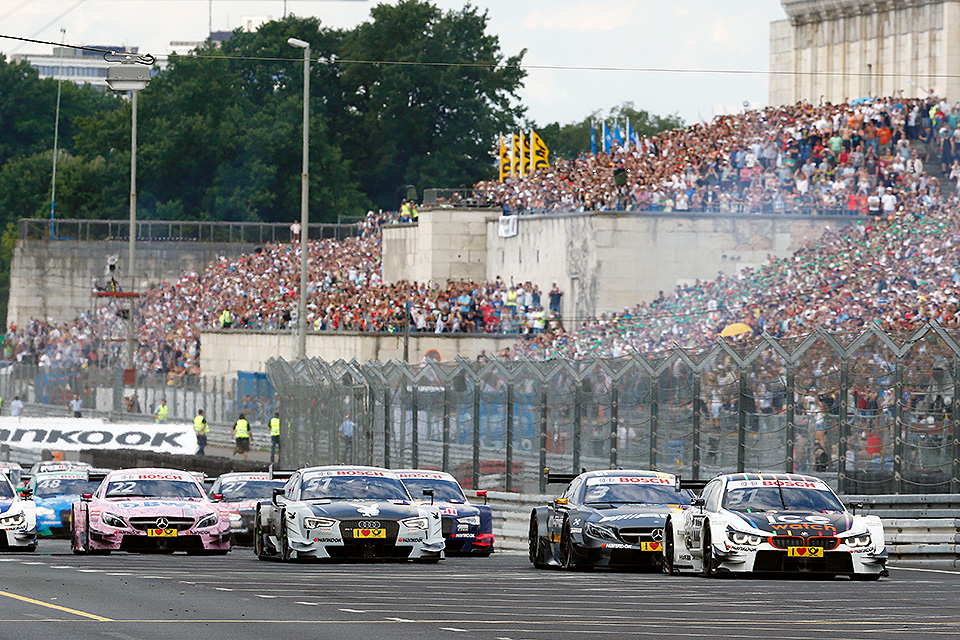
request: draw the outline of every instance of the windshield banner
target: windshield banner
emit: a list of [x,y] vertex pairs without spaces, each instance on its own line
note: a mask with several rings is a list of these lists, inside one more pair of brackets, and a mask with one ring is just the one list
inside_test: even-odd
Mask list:
[[123,449],[142,450],[178,454],[193,454],[197,449],[196,435],[191,423],[165,423],[160,425],[137,423],[108,423],[98,419],[70,418],[28,418],[2,417],[0,421],[0,443],[33,450],[78,451],[92,449]]

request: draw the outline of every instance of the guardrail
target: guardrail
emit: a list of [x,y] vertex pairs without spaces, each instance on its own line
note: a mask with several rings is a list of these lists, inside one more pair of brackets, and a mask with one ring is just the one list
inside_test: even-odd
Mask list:
[[[878,515],[884,523],[886,540],[891,562],[901,562],[943,566],[960,567],[960,498],[960,494],[938,494],[934,495],[902,495],[844,496],[844,501],[848,506],[863,502],[863,513]],[[551,494],[522,494],[488,491],[488,501],[493,510],[493,521],[496,547],[499,551],[526,552],[530,513],[534,507],[546,504],[555,496]]]

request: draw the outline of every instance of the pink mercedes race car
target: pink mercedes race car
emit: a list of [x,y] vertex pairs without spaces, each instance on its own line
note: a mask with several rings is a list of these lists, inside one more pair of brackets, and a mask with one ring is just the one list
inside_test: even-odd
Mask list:
[[229,512],[224,506],[212,502],[205,494],[200,480],[189,472],[160,468],[116,470],[108,474],[93,494],[85,494],[73,507],[71,531],[73,553],[108,554],[113,550],[167,553],[184,550],[189,554],[225,555],[230,549],[230,531]]

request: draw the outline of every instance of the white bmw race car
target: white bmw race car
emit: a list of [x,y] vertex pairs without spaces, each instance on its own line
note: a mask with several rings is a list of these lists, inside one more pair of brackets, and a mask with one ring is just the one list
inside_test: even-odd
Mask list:
[[664,531],[664,569],[668,574],[688,569],[709,577],[721,573],[774,572],[846,575],[858,580],[874,580],[886,575],[887,554],[882,523],[877,516],[856,515],[847,510],[827,484],[816,477],[793,474],[739,474],[720,475],[708,482],[692,507],[681,513],[670,515]]
[[440,508],[416,503],[395,472],[382,468],[354,466],[307,467],[294,472],[283,488],[275,490],[272,502],[258,504],[254,535],[254,550],[259,559],[278,558],[284,560],[303,558],[328,559],[412,559],[424,562],[437,562],[443,557],[444,545]]
[[7,475],[0,475],[0,549],[22,549],[28,551],[35,551],[37,544],[36,504],[31,500],[21,499]]

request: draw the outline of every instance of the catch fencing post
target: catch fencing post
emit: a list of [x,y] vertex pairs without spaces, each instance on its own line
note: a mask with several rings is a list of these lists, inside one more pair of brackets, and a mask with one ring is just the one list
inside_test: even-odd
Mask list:
[[480,414],[481,392],[480,385],[482,381],[478,378],[474,379],[473,398],[473,419],[472,450],[472,486],[475,490],[480,488]]
[[507,383],[506,420],[506,448],[505,471],[505,490],[509,492],[513,491],[513,471],[512,467],[513,463],[514,419],[514,385],[512,381]]
[[701,396],[702,388],[701,371],[693,371],[693,411],[692,422],[693,426],[692,441],[692,480],[699,480],[701,468],[701,415],[702,409],[701,405],[702,401]]
[[737,405],[738,419],[737,446],[737,473],[743,473],[746,467],[745,463],[746,453],[746,421],[745,400],[747,392],[747,380],[745,371],[743,365],[738,366],[738,383],[739,393]]
[[659,372],[651,377],[650,404],[650,449],[649,454],[650,470],[657,470],[657,460],[659,416],[659,388],[660,384],[659,377]]
[[786,370],[786,431],[786,466],[785,471],[788,473],[793,473],[795,469],[795,455],[794,451],[795,435],[795,372],[793,364],[788,364]]

